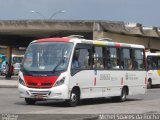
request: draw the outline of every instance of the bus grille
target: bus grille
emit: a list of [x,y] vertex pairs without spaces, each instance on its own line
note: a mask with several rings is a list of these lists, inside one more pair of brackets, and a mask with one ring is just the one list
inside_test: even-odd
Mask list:
[[51,88],[53,85],[53,83],[32,83],[28,82],[27,85],[27,87],[32,88]]
[[44,97],[47,97],[49,95],[50,91],[39,91],[29,90],[29,91],[31,94],[37,96],[35,95],[40,95]]

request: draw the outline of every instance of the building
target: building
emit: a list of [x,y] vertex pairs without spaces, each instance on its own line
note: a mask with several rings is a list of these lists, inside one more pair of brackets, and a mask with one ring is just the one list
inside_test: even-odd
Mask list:
[[[19,51],[15,54],[22,54],[25,52],[20,53],[20,48],[25,47],[27,47],[30,42],[36,39],[47,37],[62,37],[72,35],[82,35],[87,39],[91,39],[110,38],[114,40],[112,41],[139,44],[143,45],[147,48],[145,49],[149,49],[153,52],[158,51],[160,50],[160,32],[159,28],[155,27],[145,27],[140,24],[134,23],[115,22],[113,21],[96,21],[76,20],[4,20],[0,21],[0,52],[4,51],[4,49],[8,50],[4,53],[9,58],[10,58],[12,53],[16,51]],[[4,46],[8,46],[5,49]]]

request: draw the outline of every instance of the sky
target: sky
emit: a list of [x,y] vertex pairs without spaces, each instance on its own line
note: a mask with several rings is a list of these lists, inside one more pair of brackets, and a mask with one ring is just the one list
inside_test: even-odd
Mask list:
[[[122,21],[126,23],[130,22],[133,23],[139,23],[143,25],[144,26],[153,26],[160,27],[160,12],[159,14],[160,8],[160,0],[0,0],[0,20],[13,20],[44,19],[48,19],[59,10],[63,10],[67,12],[54,15],[52,19],[61,20],[98,20],[117,21]],[[40,14],[30,12],[33,10],[39,12]]]

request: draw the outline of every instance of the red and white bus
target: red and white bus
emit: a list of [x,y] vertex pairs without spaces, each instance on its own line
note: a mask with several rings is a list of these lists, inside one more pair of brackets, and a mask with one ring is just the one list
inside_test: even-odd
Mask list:
[[[47,38],[34,41],[29,45],[27,49],[22,63],[22,67],[19,73],[19,89],[20,97],[25,98],[26,104],[35,104],[36,101],[43,100],[65,100],[71,106],[76,106],[83,99],[90,98],[109,97],[113,97],[121,101],[125,101],[127,95],[145,94],[146,88],[146,76],[145,55],[144,46],[140,45],[120,43],[117,43],[105,40],[87,40],[82,38],[70,37],[64,37],[62,38]],[[74,66],[74,61],[75,59],[77,62]]]

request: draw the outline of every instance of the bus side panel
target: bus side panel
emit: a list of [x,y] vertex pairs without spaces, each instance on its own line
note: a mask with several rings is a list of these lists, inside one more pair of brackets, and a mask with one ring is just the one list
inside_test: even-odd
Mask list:
[[83,70],[81,71],[80,71],[74,75],[72,77],[71,75],[70,82],[70,89],[71,89],[75,86],[79,86],[81,91],[81,99],[86,98],[91,98],[102,97],[102,88],[100,87],[96,87],[95,84],[96,84],[95,81],[96,83],[95,78],[96,80],[94,70]]
[[98,86],[103,88],[103,97],[118,96],[120,96],[121,92],[121,79],[124,75],[122,74],[124,73],[116,70],[97,70],[97,82],[96,86],[98,87]]
[[152,85],[159,84],[160,84],[160,70],[149,70],[147,73],[147,80],[151,79],[152,81]]
[[129,95],[144,94],[146,90],[146,85],[145,81],[146,77],[146,71],[127,71],[125,74],[125,80],[124,84],[128,86],[129,88]]
[[129,90],[129,94],[128,95],[144,94],[146,90],[145,80],[146,74],[146,72],[144,71],[125,71],[113,70],[109,71],[101,70],[84,70],[77,73],[73,76],[71,76],[70,81],[70,89],[71,89],[75,86],[79,86],[81,90],[81,98],[87,98],[106,97],[121,96],[121,91],[123,87],[123,86],[127,86]]
[[116,96],[120,96],[121,94],[121,90],[123,86],[127,86],[129,90],[129,95],[138,94],[144,94],[145,92],[146,87],[145,83],[145,79],[146,73],[145,71],[128,71],[112,70],[110,71],[98,71],[97,74],[97,86],[99,86],[103,88],[103,96],[105,97]]

